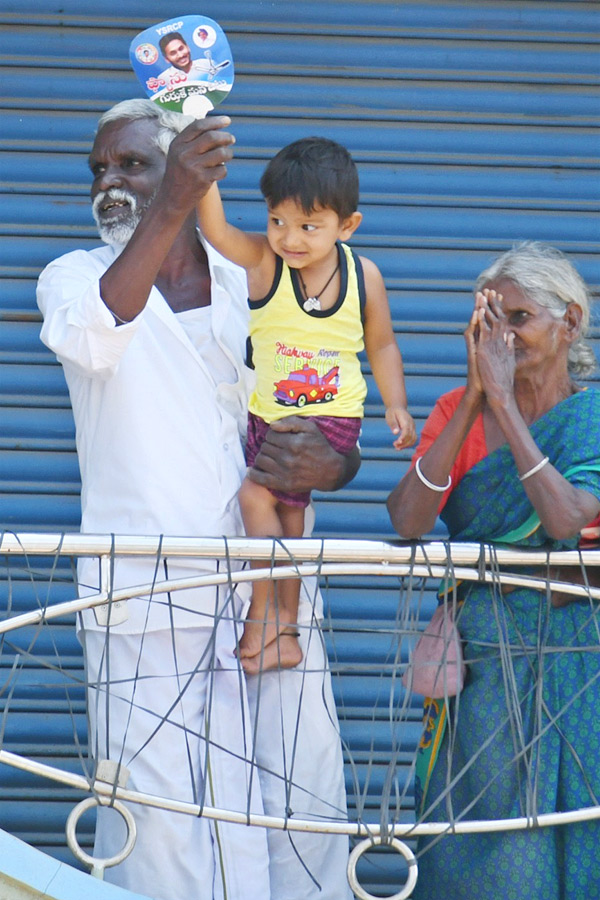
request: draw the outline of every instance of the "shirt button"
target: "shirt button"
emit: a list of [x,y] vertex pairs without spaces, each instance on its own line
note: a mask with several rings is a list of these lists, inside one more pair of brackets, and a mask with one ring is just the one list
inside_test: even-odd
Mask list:
[[227,451],[228,451],[229,447],[228,443],[225,443],[223,446],[224,450]]

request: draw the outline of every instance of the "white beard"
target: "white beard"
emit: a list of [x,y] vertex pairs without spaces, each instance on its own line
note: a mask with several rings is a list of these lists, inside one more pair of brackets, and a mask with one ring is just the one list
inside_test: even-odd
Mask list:
[[[138,207],[135,196],[126,191],[112,188],[105,192],[100,192],[94,199],[92,205],[92,211],[102,242],[111,245],[115,244],[122,245],[127,244],[133,235],[145,211],[152,201],[153,197],[142,207]],[[107,200],[127,202],[127,206],[123,207],[120,215],[108,221],[102,221],[100,214],[100,207]]]

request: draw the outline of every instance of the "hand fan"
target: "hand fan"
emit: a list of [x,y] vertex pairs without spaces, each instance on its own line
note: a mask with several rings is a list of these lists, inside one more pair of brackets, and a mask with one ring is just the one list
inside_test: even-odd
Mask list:
[[155,102],[167,109],[202,118],[228,96],[234,80],[234,68],[231,51],[225,34],[216,22],[204,16],[180,16],[154,25],[138,34],[132,41],[130,47],[130,58],[133,69],[148,96]]

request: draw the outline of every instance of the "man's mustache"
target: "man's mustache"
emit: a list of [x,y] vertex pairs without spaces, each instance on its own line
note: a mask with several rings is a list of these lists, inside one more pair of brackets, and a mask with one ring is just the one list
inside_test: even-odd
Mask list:
[[137,201],[134,195],[126,191],[116,188],[112,188],[106,191],[98,193],[94,199],[92,205],[92,209],[95,216],[100,216],[102,209],[112,202],[117,203],[127,203],[132,214],[135,214],[137,207]]

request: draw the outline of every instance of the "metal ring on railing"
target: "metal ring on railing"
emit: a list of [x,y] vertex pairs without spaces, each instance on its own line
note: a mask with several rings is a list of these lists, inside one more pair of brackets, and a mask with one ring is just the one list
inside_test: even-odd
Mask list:
[[386,900],[408,900],[416,884],[418,875],[418,867],[416,859],[412,851],[405,843],[394,837],[385,840],[380,836],[373,836],[363,840],[354,847],[349,857],[347,868],[348,883],[358,900],[379,900],[375,896],[365,890],[357,880],[356,871],[356,866],[359,859],[365,852],[374,846],[384,844],[394,848],[406,859],[408,867],[408,877],[405,885],[400,891],[386,898]]
[[[93,796],[85,799],[76,805],[69,814],[65,827],[67,843],[75,857],[84,864],[91,867],[91,875],[98,878],[102,879],[106,868],[110,868],[122,862],[129,856],[135,845],[137,834],[135,820],[129,809],[120,800]],[[89,809],[99,805],[110,806],[123,817],[127,828],[127,839],[122,849],[112,857],[104,858],[95,858],[84,851],[79,844],[76,834],[76,827],[81,815]]]

